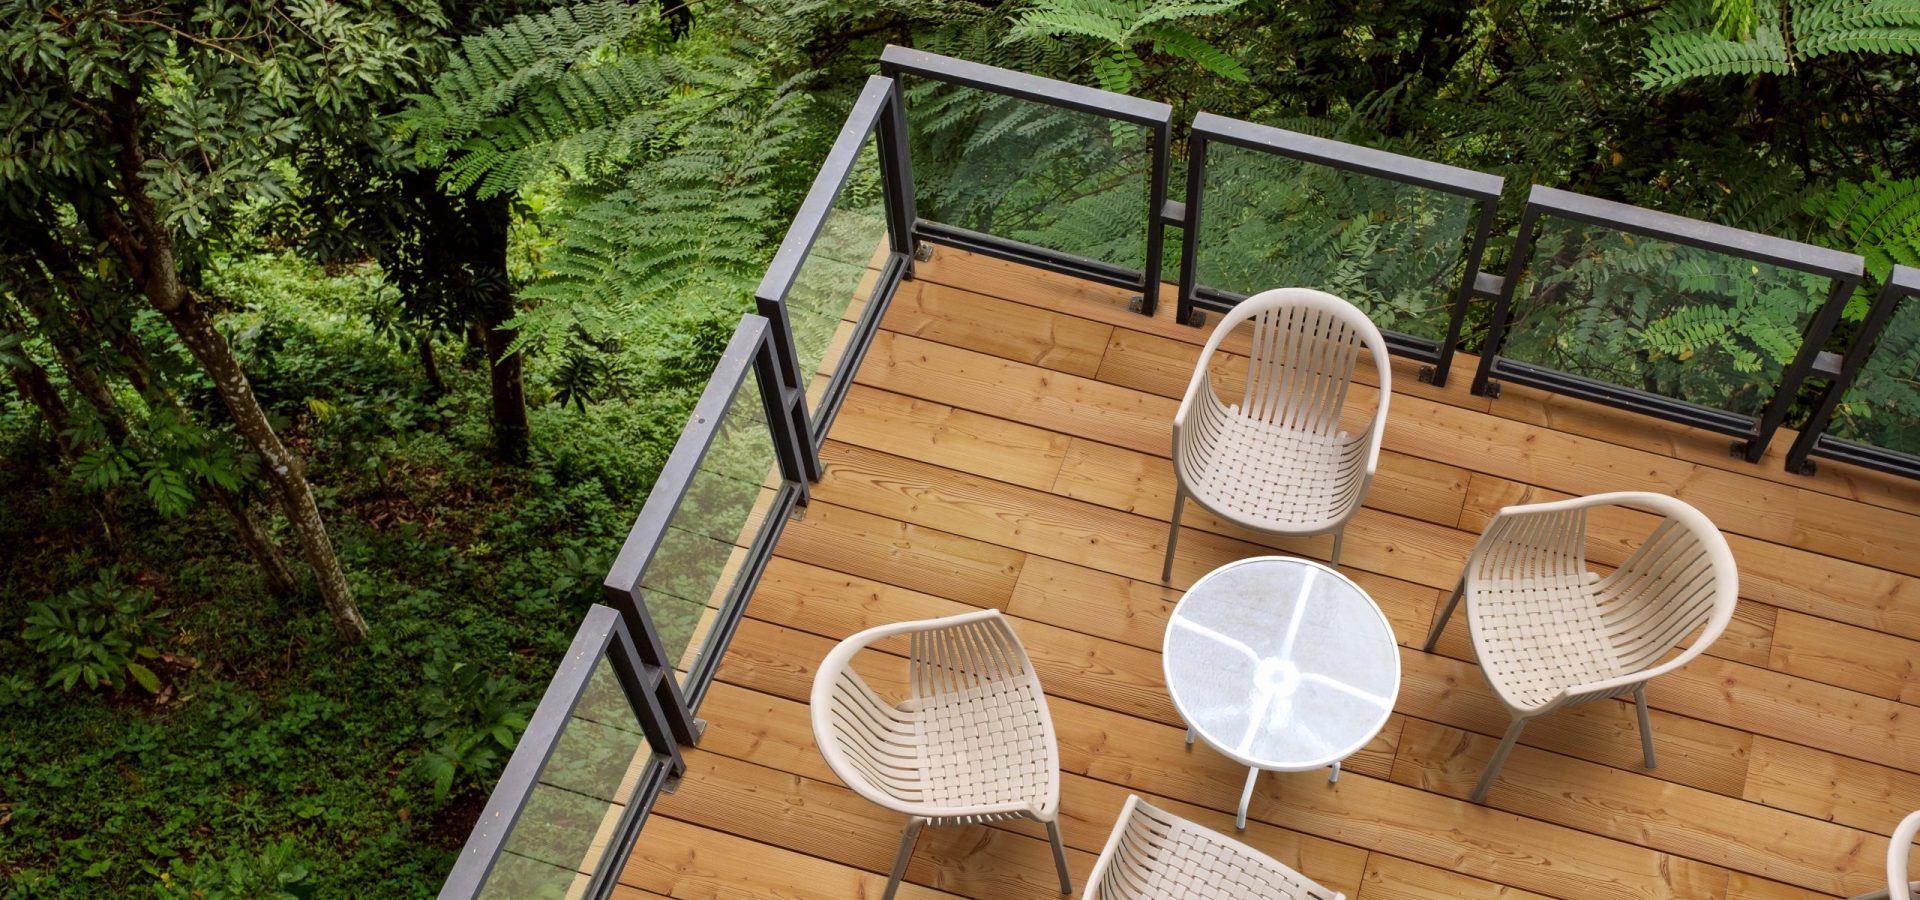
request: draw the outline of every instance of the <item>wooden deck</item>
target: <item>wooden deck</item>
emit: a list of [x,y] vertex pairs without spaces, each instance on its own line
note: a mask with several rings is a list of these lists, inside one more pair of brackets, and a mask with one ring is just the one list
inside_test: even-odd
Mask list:
[[[1403,684],[1395,717],[1334,785],[1314,773],[1262,777],[1245,840],[1355,898],[1795,898],[1848,896],[1880,886],[1888,831],[1920,802],[1920,488],[1832,464],[1816,479],[1786,475],[1779,462],[1789,435],[1758,466],[1727,459],[1725,439],[1510,386],[1498,402],[1470,395],[1470,357],[1444,390],[1420,384],[1400,362],[1380,473],[1346,540],[1343,568],[1382,604],[1402,644]],[[1077,885],[1085,879],[1129,791],[1228,832],[1246,771],[1203,746],[1189,748],[1163,685],[1157,648],[1177,591],[1157,583],[1174,488],[1168,426],[1206,331],[1128,313],[1121,292],[943,248],[898,293],[825,447],[826,472],[803,519],[788,526],[700,713],[710,724],[678,793],[661,797],[622,876],[618,897],[877,898],[904,823],[842,787],[813,746],[806,703],[814,667],[836,641],[872,624],[994,607],[1007,611],[1042,672],[1064,755],[1063,829]],[[1604,701],[1535,721],[1482,808],[1463,800],[1508,722],[1475,666],[1461,615],[1434,655],[1417,648],[1490,513],[1513,502],[1621,489],[1663,490],[1699,506],[1726,531],[1742,569],[1742,604],[1734,626],[1706,657],[1649,688],[1660,768],[1643,770],[1631,704]],[[922,836],[901,897],[1058,898],[1044,831],[1026,822],[997,827],[930,829]],[[1177,589],[1230,559],[1279,550],[1324,558],[1331,541],[1279,542],[1239,532],[1190,507],[1173,580]],[[1616,562],[1637,513],[1597,519],[1596,563]]]

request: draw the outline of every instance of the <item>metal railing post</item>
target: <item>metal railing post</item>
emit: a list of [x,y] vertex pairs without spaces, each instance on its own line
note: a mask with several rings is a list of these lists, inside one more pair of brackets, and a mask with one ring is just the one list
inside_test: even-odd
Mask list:
[[903,84],[898,78],[888,78],[889,86],[888,95],[878,120],[877,139],[891,251],[905,256],[903,278],[913,278],[916,247],[914,229],[917,218],[917,201],[915,196]]
[[1141,303],[1139,309],[1142,314],[1151,317],[1156,313],[1159,299],[1164,240],[1163,208],[1166,204],[1170,164],[1171,122],[1157,123],[1153,128],[1153,159],[1151,165],[1145,254]]
[[1896,265],[1891,270],[1836,371],[1821,371],[1821,364],[1815,363],[1814,374],[1826,376],[1827,381],[1811,414],[1788,451],[1784,467],[1791,472],[1810,475],[1816,471],[1813,456],[1834,456],[1856,464],[1911,477],[1920,477],[1920,460],[1898,461],[1892,455],[1895,451],[1841,453],[1825,433],[1835,412],[1872,356],[1879,351],[1879,340],[1903,302],[1920,302],[1920,269]]
[[1526,265],[1527,258],[1539,229],[1540,211],[1529,204],[1523,213],[1507,268],[1490,319],[1487,339],[1482,344],[1474,379],[1470,389],[1472,394],[1499,397],[1499,385],[1491,382],[1492,372],[1508,327],[1514,295]]
[[1804,337],[1803,342],[1793,361],[1783,373],[1773,395],[1758,420],[1757,433],[1737,448],[1747,462],[1757,462],[1762,458],[1774,434],[1783,423],[1798,393],[1798,389],[1812,371],[1815,362],[1838,321],[1847,301],[1858,287],[1860,278],[1856,276],[1834,278],[1828,297]]
[[1186,197],[1184,203],[1185,224],[1182,239],[1182,255],[1177,298],[1176,321],[1183,325],[1198,326],[1194,302],[1197,283],[1197,246],[1201,220],[1208,141],[1203,132],[1196,130],[1191,133],[1189,141],[1189,162]]
[[1423,379],[1436,387],[1445,387],[1472,299],[1481,295],[1481,274],[1479,270],[1494,224],[1498,206],[1497,199],[1482,200],[1482,208],[1464,264],[1461,283],[1451,310],[1446,332],[1437,350],[1437,358],[1431,367],[1422,371]]

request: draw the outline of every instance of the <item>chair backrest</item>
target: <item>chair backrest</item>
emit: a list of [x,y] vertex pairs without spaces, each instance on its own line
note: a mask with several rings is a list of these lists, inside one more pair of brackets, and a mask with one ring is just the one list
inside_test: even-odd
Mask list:
[[1702,646],[1717,638],[1731,620],[1737,601],[1737,568],[1724,536],[1702,512],[1673,497],[1649,493],[1614,495],[1613,504],[1644,509],[1663,516],[1653,530],[1617,569],[1598,584],[1602,619],[1606,622],[1625,669],[1633,672],[1653,665],[1697,630],[1705,629],[1696,644]]
[[1586,521],[1590,510],[1610,505],[1652,512],[1661,520],[1618,568],[1595,585],[1600,616],[1623,673],[1648,669],[1698,630],[1699,635],[1685,654],[1660,666],[1663,671],[1696,655],[1720,636],[1732,619],[1738,596],[1737,567],[1724,536],[1703,513],[1674,497],[1647,492],[1615,492],[1501,509],[1469,560],[1469,571],[1483,579],[1579,575],[1586,572]]
[[[896,811],[917,814],[942,791],[911,766],[919,753],[911,719],[898,704],[879,696],[851,666],[856,655],[875,643],[904,634],[910,637],[907,705],[978,692],[996,682],[1033,675],[1024,647],[998,610],[990,609],[945,618],[891,623],[862,631],[837,644],[817,669],[810,698],[810,712],[815,739],[830,768],[848,786],[869,801]],[[1049,743],[1052,739],[1051,723],[1043,706],[1037,713]],[[1049,809],[1058,798],[1047,798],[1045,804]]]
[[1163,895],[1151,892],[1157,876],[1163,886],[1169,881],[1182,883],[1186,890],[1181,896],[1230,898],[1257,897],[1284,900],[1342,900],[1343,895],[1320,886],[1281,863],[1244,844],[1152,806],[1136,795],[1130,795],[1089,880],[1082,900],[1149,900]]
[[1920,810],[1907,815],[1896,828],[1890,840],[1887,862],[1888,884],[1888,894],[1894,900],[1908,900],[1912,897],[1920,897],[1920,892],[1913,891],[1910,886],[1908,862],[1914,847],[1916,837],[1920,837]]
[[1375,418],[1384,419],[1391,378],[1389,354],[1381,333],[1360,309],[1333,294],[1306,288],[1284,288],[1265,291],[1244,300],[1223,316],[1208,344],[1206,358],[1230,332],[1249,320],[1253,321],[1249,368],[1240,403],[1241,414],[1309,433],[1331,434],[1337,431],[1355,367],[1363,350],[1371,353],[1381,391]]

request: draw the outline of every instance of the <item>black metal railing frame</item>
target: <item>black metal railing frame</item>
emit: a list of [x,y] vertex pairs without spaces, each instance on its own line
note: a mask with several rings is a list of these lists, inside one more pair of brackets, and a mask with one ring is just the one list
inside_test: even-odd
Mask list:
[[[442,900],[470,900],[479,896],[583,691],[592,663],[604,655],[610,660],[621,688],[642,728],[653,756],[591,876],[590,897],[602,897],[612,888],[607,862],[624,858],[658,793],[672,788],[685,768],[679,747],[695,745],[704,727],[694,715],[791,511],[807,503],[808,458],[817,472],[813,445],[793,423],[799,391],[786,383],[778,350],[781,337],[769,319],[747,314],[739,322],[602,585],[605,605],[596,604],[589,612],[509,760],[439,896]],[[753,374],[782,481],[722,602],[721,609],[689,669],[683,686],[646,605],[642,579],[749,374]]]
[[[596,604],[590,608],[529,722],[438,895],[441,900],[473,900],[481,895],[576,706],[585,695],[596,665],[605,658],[626,697],[646,701],[634,709],[653,757],[615,828],[615,840],[630,843],[665,782],[684,769],[671,717],[648,686],[659,674],[644,658],[641,645],[619,610]],[[611,888],[611,875],[604,865],[592,874],[588,896],[604,896]]]
[[1439,341],[1390,332],[1383,335],[1392,353],[1429,364],[1421,370],[1421,380],[1440,386],[1446,383],[1470,301],[1474,296],[1486,247],[1492,232],[1503,185],[1502,178],[1470,170],[1201,112],[1194,119],[1189,144],[1187,199],[1170,212],[1184,226],[1177,317],[1183,323],[1198,325],[1197,310],[1225,312],[1246,297],[1198,283],[1199,247],[1209,148],[1214,142],[1342,171],[1415,186],[1466,198],[1479,205],[1470,234],[1462,235],[1465,243],[1461,279],[1455,291],[1446,335]]
[[[1167,199],[1172,133],[1172,109],[1169,104],[892,45],[881,53],[880,72],[895,81],[898,93],[905,77],[924,78],[1141,126],[1149,135],[1151,159],[1144,216],[1145,238],[1143,268],[1139,270],[914,216],[912,238],[926,240],[1107,285],[1140,291],[1134,309],[1150,316],[1157,310],[1165,226],[1170,223]],[[911,160],[903,152],[896,169],[908,177],[907,189],[911,191]],[[903,105],[898,144],[907,145],[907,112]]]
[[[625,859],[658,792],[670,790],[684,769],[679,747],[696,744],[703,726],[694,716],[787,520],[808,504],[808,483],[822,476],[819,450],[894,292],[913,272],[919,242],[936,242],[1140,293],[1135,310],[1153,316],[1160,291],[1165,225],[1184,228],[1177,316],[1187,323],[1198,309],[1228,309],[1237,297],[1196,284],[1198,219],[1204,199],[1206,146],[1217,142],[1467,197],[1479,203],[1446,333],[1440,342],[1400,335],[1389,338],[1389,351],[1428,363],[1422,380],[1445,383],[1472,300],[1493,301],[1493,320],[1472,390],[1497,393],[1498,377],[1747,438],[1747,458],[1758,459],[1801,383],[1809,377],[1829,378],[1818,409],[1789,458],[1797,469],[1817,455],[1920,475],[1920,460],[1887,462],[1884,450],[1865,455],[1820,432],[1899,302],[1920,294],[1920,271],[1898,267],[1844,360],[1820,352],[1861,275],[1853,255],[1534,186],[1505,277],[1479,271],[1494,225],[1502,181],[1495,176],[1203,113],[1195,118],[1186,200],[1168,199],[1172,107],[1152,101],[890,45],[856,101],[755,294],[757,314],[743,316],[602,585],[606,604],[591,607],[440,893],[442,900],[477,898],[599,658],[608,658],[655,754],[592,876],[590,897],[603,897],[613,887],[607,862]],[[1548,214],[1808,271],[1832,272],[1836,281],[1766,412],[1756,420],[1502,359],[1496,353],[1539,219]],[[903,76],[931,79],[1139,125],[1149,131],[1152,154],[1144,267],[1140,271],[917,217]],[[749,372],[755,377],[782,481],[684,681],[679,680],[646,606],[642,579]],[[789,293],[868,140],[876,140],[890,246],[879,279],[816,408],[809,411],[805,392],[813,373],[801,372],[787,305]]]
[[1905,477],[1920,478],[1920,457],[1895,450],[1846,440],[1827,433],[1836,410],[1879,345],[1882,333],[1903,303],[1920,303],[1920,268],[1895,265],[1889,273],[1845,355],[1836,359],[1832,353],[1823,353],[1814,368],[1814,374],[1827,378],[1808,420],[1787,452],[1786,469],[1803,475],[1815,472],[1814,457],[1826,458]]
[[[871,75],[852,108],[754,295],[759,314],[775,324],[782,383],[799,397],[789,415],[800,433],[809,435],[808,477],[817,480],[820,474],[817,454],[898,282],[912,275],[914,198],[907,154],[903,96],[895,79]],[[889,252],[874,290],[813,415],[809,417],[804,393],[813,373],[801,372],[787,305],[788,297],[869,139],[876,140],[885,200]]]
[[[1499,396],[1499,381],[1509,381],[1735,437],[1733,452],[1751,462],[1759,460],[1786,417],[1799,388],[1807,378],[1864,272],[1864,259],[1854,254],[1536,185],[1530,191],[1506,272],[1502,279],[1472,387],[1473,394]],[[1530,262],[1530,253],[1545,217],[1573,221],[1826,277],[1832,281],[1828,296],[1809,320],[1800,349],[1786,368],[1759,416],[1735,413],[1502,357],[1500,351],[1511,324],[1514,296]]]

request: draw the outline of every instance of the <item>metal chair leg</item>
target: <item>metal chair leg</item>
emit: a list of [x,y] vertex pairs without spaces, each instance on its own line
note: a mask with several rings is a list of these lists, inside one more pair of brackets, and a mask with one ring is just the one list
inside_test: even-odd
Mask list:
[[1635,689],[1635,697],[1640,735],[1643,747],[1645,767],[1651,769],[1656,768],[1656,758],[1645,694],[1646,685],[1643,683]]
[[1071,894],[1073,889],[1070,874],[1065,857],[1062,840],[1057,819],[1047,823],[1049,837],[1060,880],[1061,891],[1063,895]]
[[1424,651],[1431,652],[1435,646],[1464,592],[1465,582],[1464,573],[1457,586],[1430,632],[1423,647]]
[[1344,527],[1339,531],[1335,532],[1334,539],[1329,565],[1334,568],[1338,569],[1344,534]]
[[1482,804],[1493,781],[1512,750],[1525,726],[1525,719],[1516,719],[1510,726],[1471,795],[1471,803]]
[[1177,489],[1175,502],[1171,518],[1167,549],[1161,579],[1164,584],[1170,582],[1171,569],[1174,561],[1180,527],[1186,499],[1184,487],[1180,485]]
[[926,818],[914,817],[909,820],[908,826],[903,836],[890,877],[883,895],[883,900],[892,900],[907,869],[917,839],[922,829],[927,823]]

